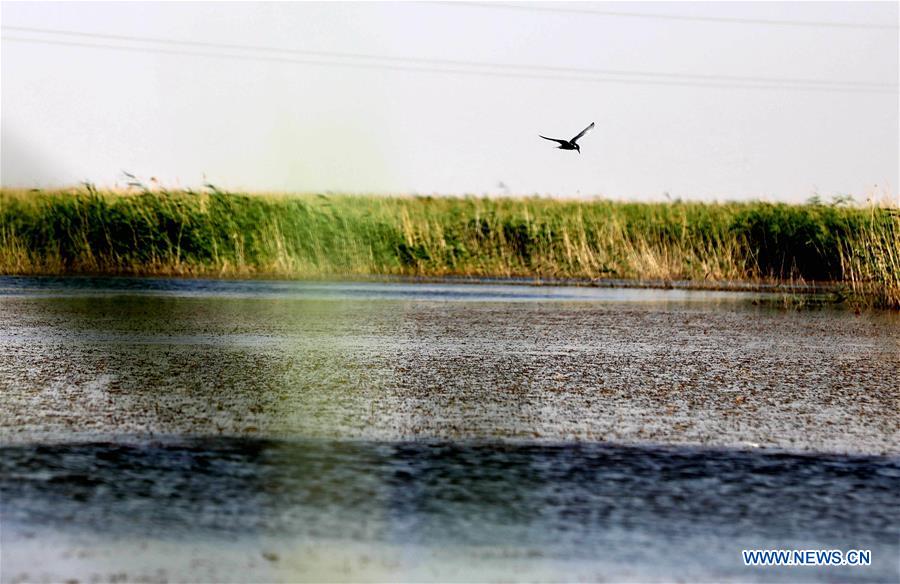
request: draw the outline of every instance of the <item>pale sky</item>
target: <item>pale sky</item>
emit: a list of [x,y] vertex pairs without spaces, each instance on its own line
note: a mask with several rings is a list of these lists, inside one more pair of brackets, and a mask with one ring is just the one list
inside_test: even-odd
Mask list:
[[[259,191],[461,194],[503,193],[661,200],[664,195],[701,200],[763,199],[801,202],[814,194],[897,195],[898,182],[898,3],[657,3],[544,3],[491,6],[441,3],[1,3],[3,35],[0,75],[3,186],[59,186],[88,180],[103,186],[124,185],[123,170],[173,186],[201,186],[206,180],[222,187]],[[454,68],[481,71],[480,75],[303,64],[284,60],[311,59],[308,55],[219,47],[202,47],[19,30],[12,27],[388,57],[396,59],[316,57],[320,61],[447,70],[448,64],[406,61],[402,58],[465,61]],[[675,83],[747,84],[721,76],[851,83],[852,91],[825,91],[834,85],[804,83],[804,89],[784,88],[785,81],[759,81],[775,88],[684,86]],[[537,135],[570,138],[593,120],[597,127],[581,140],[582,154],[558,150]],[[601,81],[581,81],[553,67],[624,71]],[[26,42],[12,38],[173,51],[177,54]],[[878,24],[868,28],[771,24],[760,21]],[[602,11],[724,19],[696,20],[605,15]],[[546,68],[481,68],[472,62]],[[225,58],[221,55],[254,56],[254,60]],[[642,85],[609,80],[650,80]],[[537,77],[497,76],[496,71]]]

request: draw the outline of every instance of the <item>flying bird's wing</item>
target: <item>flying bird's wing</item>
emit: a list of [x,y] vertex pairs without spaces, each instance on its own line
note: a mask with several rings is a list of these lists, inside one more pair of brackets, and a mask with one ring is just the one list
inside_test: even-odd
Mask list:
[[594,122],[593,121],[590,125],[580,132],[580,133],[570,140],[573,144],[575,142],[583,136],[595,126]]
[[559,139],[545,137],[545,136],[540,135],[538,136],[546,140],[557,142],[561,144],[564,144],[568,141]]

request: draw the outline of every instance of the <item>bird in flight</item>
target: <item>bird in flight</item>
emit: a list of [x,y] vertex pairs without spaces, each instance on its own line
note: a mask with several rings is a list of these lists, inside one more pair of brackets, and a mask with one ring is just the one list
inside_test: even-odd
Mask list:
[[539,134],[541,138],[559,143],[558,149],[569,150],[576,150],[580,153],[580,147],[577,143],[578,140],[594,127],[594,121],[591,124],[570,140],[566,140],[546,137]]

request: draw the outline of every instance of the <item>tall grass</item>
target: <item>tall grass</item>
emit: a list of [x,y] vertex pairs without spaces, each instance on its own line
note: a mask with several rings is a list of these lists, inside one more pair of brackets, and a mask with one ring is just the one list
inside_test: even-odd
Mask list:
[[840,249],[843,277],[850,285],[858,297],[870,299],[875,305],[900,308],[900,212],[896,209],[887,209],[872,207],[863,227],[844,240]]
[[306,277],[316,276],[405,275],[518,276],[536,278],[616,278],[712,282],[735,281],[843,281],[859,295],[889,306],[900,306],[898,252],[899,224],[893,210],[822,204],[794,205],[759,203],[663,203],[571,202],[532,198],[514,199],[235,194],[213,190],[209,192],[174,191],[102,192],[88,186],[82,189],[46,192],[0,190],[0,273],[12,274],[106,273],[111,274]]

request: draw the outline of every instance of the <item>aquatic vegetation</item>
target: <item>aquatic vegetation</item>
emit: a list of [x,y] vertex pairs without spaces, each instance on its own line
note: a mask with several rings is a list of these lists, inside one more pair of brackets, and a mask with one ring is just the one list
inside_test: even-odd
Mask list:
[[855,231],[843,240],[840,248],[842,271],[845,280],[849,283],[857,298],[869,299],[872,304],[883,306],[900,307],[900,209],[874,207],[870,209],[862,228]]
[[467,276],[511,276],[544,279],[624,278],[663,281],[685,280],[707,284],[741,281],[802,283],[812,281],[845,282],[854,302],[900,307],[900,220],[895,209],[814,202],[803,205],[761,203],[631,203],[607,201],[564,201],[539,198],[467,198],[246,194],[224,192],[213,187],[203,192],[142,188],[126,191],[100,191],[88,184],[83,188],[54,191],[0,190],[0,273],[12,274],[104,273],[109,274],[299,277],[350,277],[368,275]]

